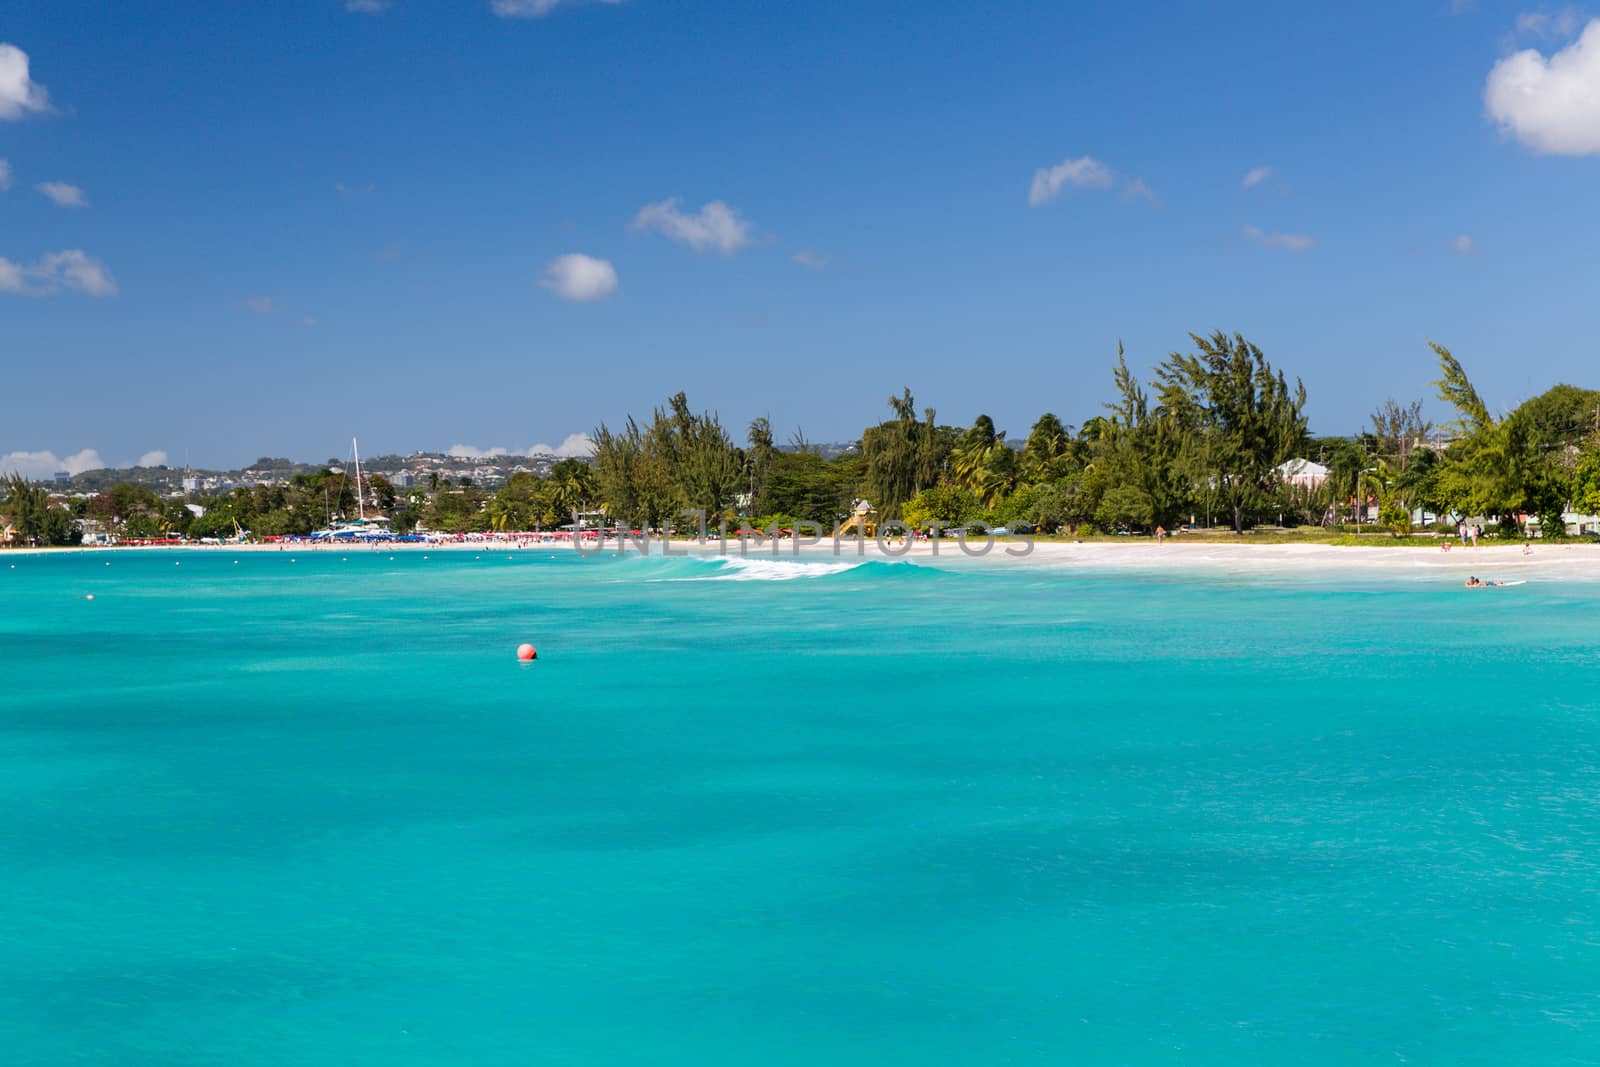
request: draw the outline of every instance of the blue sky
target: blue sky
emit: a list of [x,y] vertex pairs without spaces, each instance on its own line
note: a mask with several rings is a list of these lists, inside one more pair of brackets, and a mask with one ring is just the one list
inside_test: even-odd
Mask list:
[[904,385],[954,424],[986,412],[1016,435],[1046,408],[1075,424],[1099,412],[1119,337],[1141,369],[1186,343],[1186,331],[1241,330],[1310,390],[1313,430],[1352,433],[1381,399],[1425,396],[1436,370],[1424,340],[1451,345],[1493,404],[1506,407],[1562,379],[1594,386],[1600,302],[1600,28],[1583,9],[1443,0],[1374,4],[1220,3],[1206,7],[1094,2],[594,0],[277,0],[270,4],[0,2],[0,185],[0,453],[50,453],[25,461],[43,467],[89,448],[112,465],[162,450],[174,464],[235,465],[262,455],[343,456],[354,432],[366,451],[551,445],[681,390],[740,430],[756,414],[817,440],[852,439]]

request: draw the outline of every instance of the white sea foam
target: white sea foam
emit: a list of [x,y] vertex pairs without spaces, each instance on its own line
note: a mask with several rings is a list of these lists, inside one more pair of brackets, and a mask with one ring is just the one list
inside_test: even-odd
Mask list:
[[847,572],[866,565],[864,560],[811,561],[764,559],[741,557],[721,561],[722,573],[714,577],[718,580],[753,581],[775,581],[822,577]]
[[706,560],[713,572],[696,576],[660,579],[664,581],[784,581],[825,577],[846,572],[866,565],[870,561],[860,560],[847,560],[811,561],[736,557],[722,559]]

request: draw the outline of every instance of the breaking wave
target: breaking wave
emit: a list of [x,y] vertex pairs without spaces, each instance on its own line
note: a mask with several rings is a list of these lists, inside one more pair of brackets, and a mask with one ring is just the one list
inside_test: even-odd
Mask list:
[[839,559],[823,560],[804,560],[768,558],[733,557],[663,561],[652,561],[654,568],[671,572],[646,579],[653,582],[757,581],[787,581],[830,578],[853,572],[906,574],[926,571],[908,562]]

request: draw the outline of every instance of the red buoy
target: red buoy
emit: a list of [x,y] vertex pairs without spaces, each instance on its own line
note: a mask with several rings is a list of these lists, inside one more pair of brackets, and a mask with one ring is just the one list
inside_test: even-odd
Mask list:
[[537,652],[534,646],[527,643],[522,643],[517,649],[517,658],[521,661],[534,661],[537,657]]

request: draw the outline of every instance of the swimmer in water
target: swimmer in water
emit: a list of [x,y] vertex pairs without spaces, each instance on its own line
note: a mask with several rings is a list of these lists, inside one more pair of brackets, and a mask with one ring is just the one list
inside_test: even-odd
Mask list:
[[1484,581],[1474,576],[1470,576],[1464,585],[1469,588],[1479,588],[1496,586],[1500,586],[1505,583],[1497,580]]

